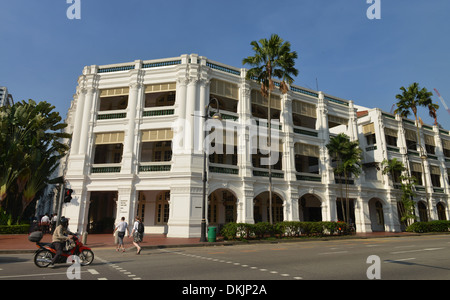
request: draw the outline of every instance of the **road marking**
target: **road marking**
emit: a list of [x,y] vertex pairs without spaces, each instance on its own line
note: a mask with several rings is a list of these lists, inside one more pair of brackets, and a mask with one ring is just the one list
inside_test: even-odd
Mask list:
[[87,271],[91,273],[93,275],[97,275],[100,273],[94,269],[88,269]]
[[[162,252],[163,252],[180,255],[188,257],[195,257],[195,258],[218,262],[235,265],[235,266],[248,267],[250,266],[248,265],[242,264],[238,262],[229,261],[214,259],[206,257],[184,253],[176,252],[164,249],[158,249]],[[255,270],[257,269],[262,272],[268,272],[271,274],[278,274],[281,276],[286,277],[290,277],[290,275],[285,273],[281,274],[280,275],[278,271],[270,271],[267,269],[262,268],[258,269],[258,267],[253,266],[249,269]],[[293,277],[293,279],[300,280],[304,278],[298,276],[297,277]],[[284,249],[270,249],[273,250],[286,250]]]
[[399,254],[408,253],[417,252],[428,251],[432,251],[444,249],[446,248],[427,248],[425,249],[421,249],[409,250],[401,251],[391,252],[391,254]]
[[[52,273],[36,274],[32,274],[18,275],[0,276],[0,279],[12,278],[29,277],[38,277],[46,276],[61,275],[67,275],[67,272],[64,272],[60,273]],[[90,271],[80,271],[80,273],[87,273]]]
[[397,246],[393,248],[409,248],[417,246],[415,245],[406,245],[404,246]]
[[417,258],[403,258],[405,259],[390,260],[385,260],[384,263],[392,263],[405,261],[414,260]]
[[[132,274],[126,270],[115,264],[111,263],[104,259],[97,257],[97,259],[101,261],[117,271],[118,271],[134,280],[141,280],[141,278],[137,277],[135,276],[137,275]],[[108,280],[105,278],[98,278],[98,280]]]
[[335,251],[337,252],[332,252],[318,253],[320,255],[330,255],[335,254],[348,253],[348,251]]

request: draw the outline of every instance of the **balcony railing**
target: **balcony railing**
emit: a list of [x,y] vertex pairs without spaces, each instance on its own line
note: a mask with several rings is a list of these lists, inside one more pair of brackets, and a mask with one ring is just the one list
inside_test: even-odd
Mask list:
[[160,106],[162,107],[158,107],[144,108],[144,110],[142,116],[144,117],[148,117],[163,116],[174,115],[175,111],[173,107],[174,106]]
[[92,165],[91,173],[93,174],[97,174],[102,173],[100,174],[109,173],[120,173],[121,169],[121,165],[120,163],[118,164],[96,164]]
[[118,111],[99,111],[97,115],[97,120],[102,120],[119,119],[126,118],[126,112],[125,112],[122,110]]
[[139,171],[140,173],[149,172],[169,172],[171,169],[171,162],[169,161],[164,161],[162,162],[155,162],[141,163],[139,166]]

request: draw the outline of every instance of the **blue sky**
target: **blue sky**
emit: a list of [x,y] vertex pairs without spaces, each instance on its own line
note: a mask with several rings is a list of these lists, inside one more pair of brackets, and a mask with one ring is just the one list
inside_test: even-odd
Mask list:
[[[29,99],[49,101],[65,117],[76,88],[77,79],[85,65],[99,65],[170,57],[193,53],[236,67],[242,67],[242,58],[252,54],[250,42],[276,33],[292,43],[292,49],[298,52],[299,57],[295,64],[300,73],[293,84],[316,89],[316,77],[319,89],[334,96],[352,100],[359,105],[390,111],[400,87],[416,82],[431,91],[436,87],[450,106],[450,0],[381,0],[381,20],[369,20],[365,14],[370,5],[364,0],[282,0],[275,1],[255,0],[204,1],[200,0],[183,1],[173,0],[156,1],[150,0],[81,0],[81,20],[69,20],[65,14],[70,5],[64,0],[0,0],[0,84],[8,87],[15,100]],[[444,128],[450,129],[450,115],[435,94],[432,99],[439,104],[438,120]],[[425,109],[418,112],[426,123],[433,124]]]

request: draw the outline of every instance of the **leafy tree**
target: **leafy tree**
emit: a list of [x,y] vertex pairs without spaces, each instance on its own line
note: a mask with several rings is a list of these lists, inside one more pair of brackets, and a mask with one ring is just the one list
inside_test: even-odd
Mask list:
[[58,169],[60,159],[66,155],[69,146],[61,141],[71,136],[61,131],[68,125],[62,122],[59,113],[54,111],[54,106],[44,101],[37,103],[31,99],[27,101],[16,102],[13,106],[0,108],[0,163],[3,167],[0,171],[0,205],[10,214],[14,220],[19,221],[22,215],[29,204],[40,196],[47,184],[62,182],[62,178],[54,177],[54,173]]
[[383,160],[382,164],[382,173],[391,176],[393,182],[394,174],[397,172],[401,172],[404,174],[400,176],[401,184],[400,188],[402,192],[400,199],[400,205],[397,206],[400,212],[401,222],[411,223],[409,222],[415,219],[414,210],[414,203],[413,198],[415,195],[413,188],[417,180],[413,177],[405,176],[404,173],[406,169],[402,162],[395,158],[391,160]]
[[[256,80],[261,86],[261,92],[262,96],[268,99],[268,105],[269,149],[271,148],[271,93],[275,88],[274,78],[281,80],[280,89],[283,94],[287,93],[289,89],[289,85],[293,83],[293,76],[298,76],[298,71],[295,67],[295,60],[298,56],[296,52],[291,50],[291,44],[287,41],[285,41],[275,34],[272,34],[269,40],[264,38],[250,43],[253,48],[254,56],[249,56],[243,59],[243,65],[249,64],[252,68],[247,71],[246,77],[250,80]],[[269,214],[270,224],[273,224],[272,211],[272,185],[271,166],[269,163]]]

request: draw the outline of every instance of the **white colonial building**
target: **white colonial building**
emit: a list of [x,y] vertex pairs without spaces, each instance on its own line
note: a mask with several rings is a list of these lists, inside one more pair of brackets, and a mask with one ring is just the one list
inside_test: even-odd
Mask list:
[[[194,54],[172,58],[101,66],[86,66],[79,78],[76,93],[67,117],[68,129],[73,134],[70,153],[64,166],[66,183],[74,190],[72,202],[64,205],[62,212],[80,232],[112,231],[112,226],[123,216],[130,222],[137,215],[143,219],[147,233],[166,233],[168,237],[199,237],[202,216],[203,176],[204,110],[212,98],[217,98],[222,119],[223,128],[207,126],[209,131],[223,137],[227,146],[209,140],[216,152],[208,155],[207,223],[220,226],[228,222],[259,222],[268,220],[268,167],[261,162],[268,155],[251,145],[262,145],[263,136],[261,128],[267,128],[268,101],[261,97],[258,83],[246,79],[246,70],[225,65]],[[381,161],[395,157],[403,161],[420,180],[417,190],[417,214],[423,218],[440,219],[449,217],[449,188],[447,171],[450,166],[450,136],[448,131],[420,124],[427,156],[424,175],[418,166],[421,162],[416,141],[410,131],[415,129],[415,123],[375,109],[358,108],[353,102],[293,85],[285,96],[276,90],[271,99],[271,118],[280,122],[274,125],[272,148],[278,159],[272,169],[274,221],[293,220],[311,221],[320,220],[337,220],[342,218],[339,178],[335,178],[331,161],[326,148],[331,136],[344,132],[353,140],[359,140],[364,153],[363,173],[351,181],[349,192],[352,221],[359,232],[402,230],[397,208],[398,184],[380,171]],[[215,100],[209,105],[215,108]]]

